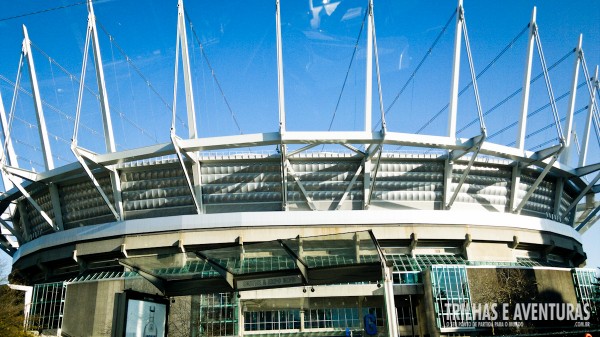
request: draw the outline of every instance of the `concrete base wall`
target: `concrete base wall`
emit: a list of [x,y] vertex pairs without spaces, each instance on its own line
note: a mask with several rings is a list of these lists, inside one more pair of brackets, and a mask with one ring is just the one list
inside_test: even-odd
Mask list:
[[124,291],[124,280],[115,280],[113,281],[85,282],[85,283],[68,284],[67,289],[62,331],[63,336],[76,337],[107,337],[111,335],[113,313],[114,309],[115,294]]

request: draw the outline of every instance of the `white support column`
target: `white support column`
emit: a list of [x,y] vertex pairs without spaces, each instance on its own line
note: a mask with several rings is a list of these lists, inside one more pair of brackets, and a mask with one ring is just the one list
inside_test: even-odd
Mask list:
[[285,103],[284,84],[283,65],[282,46],[281,25],[280,2],[279,0],[276,0],[276,39],[277,61],[278,89],[278,101],[279,119],[279,123],[280,133],[284,134],[286,130],[286,122]]
[[442,197],[442,209],[446,209],[452,194],[453,168],[453,161],[448,157],[444,162],[443,190]]
[[[581,153],[579,159],[579,167],[585,166],[587,157],[587,150],[588,150],[590,134],[593,116],[593,110],[594,112],[596,97],[595,99],[596,90],[592,90],[590,100],[588,106],[588,112],[584,132],[583,140],[581,149]],[[596,65],[594,77],[591,79],[592,83],[592,88],[594,89],[598,87],[598,75],[599,67]]]
[[281,148],[280,152],[281,158],[281,173],[282,207],[282,211],[288,211],[289,206],[287,197],[288,185],[287,183],[288,179],[288,168],[289,158],[286,151],[287,149],[285,145],[281,143]]
[[384,278],[383,282],[384,290],[384,296],[386,307],[387,317],[386,318],[388,336],[399,336],[398,329],[398,324],[394,296],[393,281],[392,277],[393,271],[393,266],[384,266]]
[[373,22],[372,18],[373,14],[373,5],[372,0],[369,0],[367,19],[367,37],[366,60],[366,75],[365,98],[365,132],[371,132],[372,126],[372,93],[373,61]]
[[[14,167],[18,167],[18,163],[16,154],[13,145],[9,135],[7,142],[7,146],[6,150],[8,155],[8,164]],[[9,129],[8,122],[6,114],[6,110],[5,110],[1,93],[0,94],[0,119],[3,132],[5,136],[9,134],[8,129]]]
[[54,168],[53,158],[52,155],[45,121],[40,93],[31,49],[31,43],[25,25],[23,25],[23,33],[24,37],[23,44],[23,52],[27,58],[33,97],[36,113],[40,138],[42,147],[42,151],[44,159],[45,169],[50,170]]
[[[285,93],[284,86],[283,60],[282,43],[281,22],[280,1],[276,0],[276,42],[277,64],[278,92],[279,131],[280,135],[281,140],[286,131]],[[288,165],[289,165],[286,145],[282,142],[280,145],[281,164],[282,208],[283,211],[288,211],[287,190]]]
[[[96,20],[92,4],[92,0],[88,0],[88,4],[89,20],[88,24],[91,29],[91,34],[96,76],[100,102],[105,140],[106,151],[112,153],[116,151],[116,147],[113,130],[110,109],[105,82],[102,59],[96,25]],[[110,176],[115,204],[117,213],[124,219],[124,215],[121,188],[120,178],[116,170],[110,170]]]
[[238,300],[237,313],[238,318],[237,331],[237,336],[242,337],[244,336],[244,328],[245,324],[244,319],[245,319],[244,314],[245,311],[243,309],[242,302],[238,297],[237,302]]
[[[1,93],[0,94],[0,119],[4,137],[9,137],[2,140],[2,144],[7,144],[6,147],[7,155],[8,155],[7,159],[8,165],[13,166],[18,166],[18,163],[16,155],[8,130],[8,124],[6,116],[6,112],[4,106]],[[11,181],[6,177],[2,170],[2,178],[5,191],[8,191],[14,187]],[[0,148],[3,152],[5,149]]]
[[535,35],[537,34],[536,15],[536,7],[534,7],[532,13],[531,22],[530,22],[528,39],[524,82],[523,82],[521,114],[520,116],[516,143],[516,147],[520,150],[524,150],[524,146],[526,133],[527,116],[528,112],[529,98],[532,64],[535,39]]
[[560,161],[563,163],[568,165],[574,149],[571,148],[571,143],[573,127],[573,117],[575,106],[576,95],[578,82],[578,77],[581,58],[582,48],[582,36],[580,33],[578,44],[576,51],[576,58],[574,63],[573,78],[571,88],[567,114],[566,121],[566,131],[565,133],[566,137],[565,148],[561,155]]
[[19,212],[20,216],[21,226],[23,234],[25,241],[30,241],[31,239],[31,225],[29,221],[28,213],[25,206],[25,200],[21,201],[17,201],[17,208]]
[[89,21],[89,25],[91,25],[92,37],[92,43],[95,67],[97,83],[99,92],[99,97],[104,131],[105,139],[105,144],[107,152],[114,152],[116,151],[109,105],[106,89],[102,59],[96,25],[96,20],[92,4],[92,0],[88,0]]
[[[185,14],[183,0],[178,0],[178,31],[179,40],[177,43],[181,45],[181,53],[186,101],[189,138],[194,139],[198,138],[193,90],[192,83],[187,37],[187,33],[185,21]],[[202,182],[200,156],[199,153],[195,153],[190,157],[194,158],[192,161],[192,178],[190,182],[194,184],[191,191],[194,195],[195,203],[198,213],[203,213],[204,211],[202,196]],[[181,165],[185,165],[182,161]]]
[[560,177],[556,180],[555,194],[554,199],[554,210],[553,214],[559,219],[560,219],[560,210],[561,204],[564,188],[565,179]]
[[371,174],[372,170],[371,165],[371,161],[369,157],[369,153],[367,153],[364,162],[363,186],[363,209],[368,209],[370,201],[371,187]]
[[462,20],[464,19],[463,4],[463,0],[458,0],[456,26],[454,41],[454,48],[452,72],[451,89],[449,106],[448,129],[448,137],[452,139],[456,139],[457,107],[458,109],[458,91],[460,67],[461,46],[462,36]]
[[53,209],[55,225],[58,230],[64,230],[64,226],[61,207],[60,203],[60,199],[57,186],[54,182],[48,184],[48,186],[51,200]]
[[189,54],[187,42],[187,38],[185,20],[185,15],[183,3],[183,0],[179,0],[178,5],[178,26],[180,33],[180,38],[182,58],[182,62],[184,77],[184,82],[186,97],[186,102],[188,121],[189,138],[193,139],[197,138],[196,117],[194,104],[192,83],[190,67]]

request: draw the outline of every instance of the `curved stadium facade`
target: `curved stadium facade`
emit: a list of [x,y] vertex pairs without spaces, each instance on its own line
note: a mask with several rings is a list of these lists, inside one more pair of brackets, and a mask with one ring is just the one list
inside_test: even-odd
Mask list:
[[[180,139],[174,136],[172,142],[133,150],[96,154],[74,146],[78,162],[39,173],[29,172],[5,164],[4,175],[25,178],[0,198],[0,209],[10,214],[8,226],[19,247],[4,239],[2,248],[13,257],[13,275],[33,286],[28,325],[67,336],[107,336],[116,331],[116,294],[130,290],[170,297],[169,335],[195,336],[288,335],[318,336],[365,335],[373,332],[364,318],[375,314],[376,335],[472,335],[490,333],[486,326],[473,324],[478,319],[470,304],[504,301],[499,294],[486,291],[485,287],[512,288],[516,297],[542,302],[587,303],[594,310],[593,270],[579,268],[586,259],[579,232],[596,222],[595,181],[585,179],[598,170],[597,157],[592,165],[568,166],[560,158],[569,141],[536,152],[486,142],[485,126],[481,134],[469,139],[379,131],[325,132],[286,132],[284,115],[278,132],[224,137]],[[277,146],[278,152],[234,154],[232,148]],[[459,316],[448,304],[468,304],[469,308]],[[422,149],[419,153],[385,150],[391,146]],[[317,151],[322,145],[339,145],[339,151]],[[510,282],[511,276],[527,284],[520,289]],[[560,296],[548,301],[548,292]]]

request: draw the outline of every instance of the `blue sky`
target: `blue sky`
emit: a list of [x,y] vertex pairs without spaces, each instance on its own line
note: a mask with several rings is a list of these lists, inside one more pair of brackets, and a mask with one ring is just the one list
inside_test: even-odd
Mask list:
[[[189,25],[188,30],[199,133],[202,137],[276,131],[278,126],[274,1],[224,1],[188,0],[185,4],[194,29],[223,91],[223,98]],[[359,37],[355,60],[349,65],[365,13],[366,1],[345,0],[324,5],[321,0],[281,0],[287,122],[289,130],[327,130],[335,113],[332,130],[363,130],[365,64],[365,32]],[[113,43],[101,28],[99,34],[118,150],[169,141],[170,112],[163,101],[172,104],[177,7],[175,0],[101,0],[94,3],[99,22],[114,39]],[[448,103],[454,29],[452,22],[412,81],[406,82],[454,11],[456,1],[389,1],[375,1],[375,19],[382,76],[383,106],[388,109],[387,122],[389,131],[416,132]],[[58,166],[74,161],[69,149],[76,103],[77,83],[44,55],[48,54],[76,78],[80,76],[87,15],[85,6],[74,0],[53,1],[26,0],[17,2],[0,1],[0,75],[11,81],[15,80],[22,40],[21,25],[25,24],[35,47],[33,52],[42,95],[49,106],[45,108],[55,162]],[[600,61],[600,4],[596,1],[464,1],[465,14],[476,71],[481,71],[525,28],[536,4],[540,36],[548,65],[555,63],[576,46],[579,34],[583,33],[583,47],[590,72]],[[484,113],[522,86],[526,38],[525,32],[478,81]],[[43,171],[32,100],[22,93],[16,103],[13,138],[21,167]],[[509,145],[516,137],[515,127],[499,132],[516,120],[522,98],[519,94],[485,116],[489,135],[499,133],[489,141]],[[103,152],[98,103],[87,91],[84,98],[79,144],[98,152]],[[543,129],[552,121],[551,109],[544,109],[528,120],[528,133],[543,130],[526,140],[526,148],[536,149],[541,143],[550,146],[557,133],[554,128]],[[574,56],[572,53],[549,73],[556,98],[567,92],[572,80]],[[459,100],[458,130],[476,118],[473,93],[469,89]],[[600,266],[600,248],[596,243],[600,237],[600,228],[596,226],[583,236],[591,265]],[[532,85],[530,110],[534,111],[549,102],[542,79]],[[420,133],[443,135],[446,131],[447,113],[443,112]],[[186,136],[185,113],[181,89],[178,95],[178,135]],[[0,90],[7,110],[12,97],[11,86],[0,77]],[[463,49],[460,85],[461,89],[470,82],[467,59]],[[588,104],[587,91],[583,86],[579,91],[575,107],[578,112]],[[584,110],[575,117],[576,134],[581,138],[585,114]],[[470,137],[479,133],[477,123],[458,134],[462,137]],[[90,62],[85,83],[95,90],[93,67]],[[598,141],[593,137],[591,161],[599,161]],[[559,116],[566,116],[567,98],[557,102]],[[379,121],[379,108],[375,99],[373,110],[373,126]],[[66,8],[16,18],[12,17],[62,6]],[[540,74],[541,68],[536,53],[534,57],[533,76]],[[346,73],[347,81],[337,112],[335,108]],[[406,83],[406,88],[391,109],[390,104]],[[21,85],[29,91],[29,79],[24,75]],[[239,129],[233,121],[232,113],[239,124]]]

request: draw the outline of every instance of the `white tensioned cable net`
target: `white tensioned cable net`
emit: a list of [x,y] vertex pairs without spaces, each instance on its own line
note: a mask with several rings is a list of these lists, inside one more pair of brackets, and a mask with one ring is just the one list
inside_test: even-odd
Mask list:
[[[527,25],[494,57],[494,59],[485,66],[483,70],[478,73],[475,79],[479,79],[481,77],[497,63],[511,48],[528,30],[529,26]],[[419,134],[423,131],[429,126],[444,112],[448,109],[450,103],[448,103],[443,107],[414,133]],[[463,127],[457,130],[457,135],[472,125],[480,121],[480,117],[474,119]],[[492,108],[488,110],[483,113],[483,117],[487,116],[490,113],[508,101],[508,98]],[[473,81],[471,81],[458,92],[458,97],[460,97],[473,85]],[[517,92],[513,94],[510,98],[514,97],[514,96],[523,89],[521,87]]]
[[195,41],[198,43],[201,54],[206,63],[206,64],[210,71],[216,85],[223,99],[226,106],[237,129],[240,135],[244,133],[241,128],[235,113],[232,108],[230,103],[226,96],[220,83],[216,75],[216,73],[205,51],[204,47],[199,38],[194,27],[192,22],[187,12],[184,10],[185,17],[190,26],[191,31]]
[[[25,116],[17,116],[15,111],[17,100],[22,107],[22,103],[18,97],[18,93],[23,93],[33,99],[33,94],[29,91],[21,86],[20,81],[20,77],[22,74],[23,62],[20,62],[17,82],[13,82],[1,74],[0,79],[14,89],[13,102],[11,106],[9,122],[9,129],[6,133],[15,143],[27,147],[28,150],[33,150],[41,154],[42,150],[40,146],[34,144],[38,142],[37,135],[31,135],[27,132],[10,132],[10,129],[15,127],[12,121],[16,120],[25,126],[25,130],[38,130],[38,124],[29,122]],[[69,163],[73,160],[70,156],[68,151],[64,151],[70,142],[61,134],[57,133],[61,131],[57,129],[51,132],[47,132],[51,141],[55,141],[54,148],[58,147],[60,152],[54,151],[52,157],[65,163]],[[44,99],[40,103],[50,111],[57,114],[61,122],[61,129],[65,129],[63,121],[73,121],[73,117],[66,113],[60,108]],[[45,166],[34,159],[19,155],[18,158],[26,163],[37,166],[42,170]],[[59,69],[64,70],[64,68],[51,58],[37,46],[31,42],[31,46],[40,51],[44,57],[48,59],[51,65],[53,63],[59,66]],[[97,131],[86,126],[92,135],[100,135]],[[5,136],[5,149],[9,138]],[[53,77],[52,85],[57,85]],[[28,135],[29,140],[22,139]],[[18,163],[11,163],[11,165],[18,165]],[[56,92],[56,88],[54,88],[53,92]],[[72,128],[69,124],[68,129]],[[30,151],[21,151],[31,153]],[[58,154],[63,152],[67,154]],[[33,108],[28,111],[33,111]]]
[[[129,78],[128,76],[130,88],[133,93],[133,85],[131,82],[131,77],[130,70],[132,69],[135,74],[141,79],[149,91],[159,99],[160,103],[159,105],[166,109],[170,113],[172,109],[170,105],[148,78],[134,62],[132,59],[117,42],[114,36],[109,33],[99,20],[95,20],[101,31],[108,37],[111,45],[111,53],[114,47],[122,57],[123,57],[128,67]],[[159,143],[157,136],[152,132],[135,121],[119,109],[113,105],[110,106],[111,111],[115,111],[118,113],[119,117],[131,125],[143,135],[151,140],[155,143]],[[179,123],[184,126],[188,125],[183,119],[178,118]],[[119,105],[121,105],[121,98],[119,93]],[[113,60],[113,66],[117,62]],[[113,69],[115,75],[117,71]],[[133,94],[132,92],[132,98],[135,98]],[[114,57],[114,53],[112,53],[113,59]],[[118,82],[115,77],[116,84]],[[133,101],[135,107],[135,100],[134,102]]]
[[556,108],[554,95],[545,58],[541,44],[541,40],[539,36],[539,32],[534,33],[538,53],[540,60],[543,72],[547,90],[550,102],[555,123],[556,123],[557,137],[560,143],[564,143],[564,137],[558,114],[557,108]]
[[[408,86],[415,77],[417,73],[421,68],[425,62],[432,53],[434,49],[440,41],[445,32],[452,21],[455,17],[457,12],[458,11],[454,10],[449,18],[434,40],[432,44],[429,48],[426,53],[417,65],[414,70],[394,98],[391,103],[385,111],[386,116],[390,112],[392,108],[397,102]],[[381,124],[381,120],[374,125],[373,130],[374,130]]]
[[[494,138],[512,128],[518,125],[518,121],[514,121],[514,122],[506,126],[488,137],[488,139]],[[546,104],[532,111],[527,114],[527,118],[532,117],[545,110],[549,108],[551,105],[550,103],[546,103]],[[568,91],[555,98],[554,102],[556,103],[568,97],[571,91]],[[532,132],[526,135],[526,139],[539,133],[540,129]],[[582,82],[577,86],[577,90],[578,89],[584,86],[586,82]],[[510,146],[514,146],[516,143],[516,141],[513,141],[505,145]],[[562,121],[566,119],[566,116],[560,120]],[[544,127],[541,129],[546,130],[548,127]],[[551,125],[555,125],[553,122]]]
[[352,66],[359,46],[359,42],[363,32],[364,26],[368,16],[369,11],[365,11],[365,14],[361,23],[360,29],[356,40],[347,70],[342,84],[334,110],[332,116],[331,120],[329,124],[328,131],[331,131],[341,100],[343,95]]
[[[9,135],[13,141],[24,145],[31,149],[41,153],[41,147],[29,143],[22,139],[17,138],[16,134],[7,132],[4,136]],[[3,75],[0,75],[0,80],[17,89],[17,91],[25,94],[29,97],[33,99],[33,94],[21,86],[16,87],[16,83],[10,80]],[[12,116],[9,120],[15,120],[21,123],[29,129],[38,129],[38,125],[28,121],[22,117],[16,116],[15,111],[11,111]],[[45,100],[41,100],[43,105],[64,118],[73,120],[73,118],[55,106],[49,103]],[[53,139],[61,142],[65,144],[70,144],[70,141],[59,135],[52,132],[48,132],[48,135]],[[53,157],[66,163],[72,162],[71,160],[57,155],[53,153]],[[12,122],[9,122],[9,128],[12,128]],[[41,167],[43,167],[42,163]]]
[[[496,104],[489,109],[484,112],[484,117],[498,110],[502,106],[522,92],[523,88],[524,87],[520,87],[514,91]],[[548,71],[551,71],[559,65],[574,53],[574,49],[570,50],[562,57],[548,68]],[[457,134],[459,134],[478,121],[478,119],[473,119],[468,123],[457,131]],[[534,77],[530,81],[530,85],[534,83],[544,76],[543,71]],[[446,105],[435,117],[448,108]],[[545,108],[550,106],[549,103]],[[460,91],[463,92],[466,88]],[[487,66],[484,70],[488,69]],[[515,125],[519,122],[517,122],[513,125]],[[488,139],[492,137],[490,136]]]
[[[584,75],[586,79],[585,83],[587,86],[588,92],[590,97],[593,97],[593,91],[596,90],[598,91],[598,87],[594,88],[594,84],[590,82],[592,78],[590,76],[589,69],[582,49],[580,52],[581,60],[582,64],[581,65],[584,72]],[[600,121],[598,109],[598,105],[594,103],[593,107],[592,114],[597,138],[600,145]],[[598,97],[596,94],[596,100]]]

